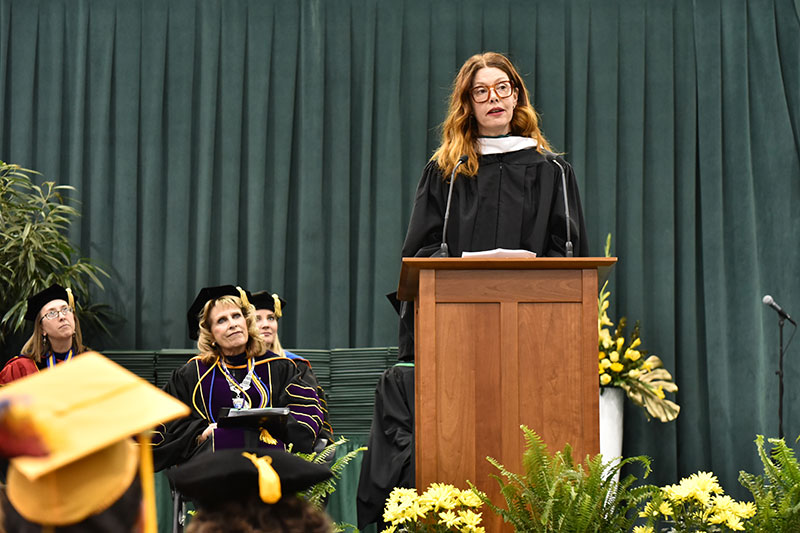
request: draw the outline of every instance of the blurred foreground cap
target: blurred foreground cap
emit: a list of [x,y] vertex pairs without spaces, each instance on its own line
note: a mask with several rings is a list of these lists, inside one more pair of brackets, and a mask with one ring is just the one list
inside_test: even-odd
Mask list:
[[187,321],[190,339],[194,340],[198,340],[199,324],[199,316],[207,302],[211,300],[215,300],[224,296],[233,296],[242,299],[245,306],[250,304],[250,293],[240,287],[232,285],[224,285],[201,288],[191,305],[187,313]]
[[262,309],[273,311],[277,318],[281,318],[283,310],[288,303],[276,293],[271,293],[268,291],[258,291],[260,292],[253,293],[251,297],[251,302],[257,310]]
[[18,456],[11,459],[7,483],[7,496],[14,508],[27,520],[44,525],[64,525],[78,522],[109,507],[120,497],[134,480],[141,450],[143,464],[151,465],[150,445],[139,448],[129,437],[149,430],[158,424],[189,414],[189,407],[98,353],[90,352],[74,358],[71,362],[16,381],[0,389],[0,402],[9,401],[16,416],[28,419],[50,454],[44,457]]
[[70,289],[66,289],[58,284],[54,284],[49,287],[31,296],[27,300],[27,308],[25,316],[25,320],[35,321],[41,309],[51,301],[59,299],[66,301],[70,307],[74,307],[74,298]]
[[283,496],[291,496],[331,477],[333,472],[326,466],[310,462],[281,450],[257,449],[226,449],[210,453],[199,454],[189,461],[167,472],[178,491],[204,508],[210,509],[229,501],[237,501],[252,495],[259,495],[264,503],[274,503]]

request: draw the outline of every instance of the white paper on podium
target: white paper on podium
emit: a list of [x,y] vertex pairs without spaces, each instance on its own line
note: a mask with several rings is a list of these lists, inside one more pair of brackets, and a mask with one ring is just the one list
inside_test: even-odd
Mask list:
[[497,249],[474,252],[470,252],[466,251],[462,252],[462,257],[504,258],[531,258],[536,257],[536,253],[527,250],[517,249],[511,249],[495,248]]

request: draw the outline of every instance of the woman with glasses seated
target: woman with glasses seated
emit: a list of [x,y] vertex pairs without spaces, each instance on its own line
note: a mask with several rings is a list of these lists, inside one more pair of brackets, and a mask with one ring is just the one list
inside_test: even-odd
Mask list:
[[83,341],[79,322],[74,310],[75,303],[71,289],[55,284],[28,298],[26,320],[34,321],[34,332],[23,347],[20,355],[9,360],[0,372],[0,386],[39,371],[40,368],[47,368],[69,360],[74,356],[86,351]]

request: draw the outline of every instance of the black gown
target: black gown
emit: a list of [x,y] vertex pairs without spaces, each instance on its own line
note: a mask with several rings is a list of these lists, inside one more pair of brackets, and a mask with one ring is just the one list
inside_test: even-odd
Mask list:
[[[560,169],[533,148],[479,156],[479,171],[475,177],[460,176],[454,181],[446,243],[451,257],[460,257],[463,251],[483,251],[498,248],[530,250],[541,257],[566,255],[566,214]],[[384,374],[376,390],[376,403],[367,452],[363,461],[357,501],[359,527],[381,520],[383,505],[393,487],[414,487],[414,400],[413,395],[414,367],[395,366]],[[413,210],[402,252],[403,257],[429,257],[440,249],[449,187],[437,163],[431,160],[425,168],[417,188]],[[570,216],[570,235],[575,256],[588,256],[588,244],[577,182],[572,167],[559,156],[565,174]],[[400,315],[399,360],[414,361],[413,309],[405,302],[398,302],[389,295]]]
[[415,487],[414,436],[414,363],[399,363],[383,372],[376,388],[374,412],[366,451],[363,456],[357,496],[358,529],[363,529],[366,525],[377,522],[380,526],[377,531],[382,531],[382,514],[385,501],[394,487]]
[[[530,148],[511,152],[479,156],[479,171],[475,177],[460,176],[456,179],[453,188],[446,242],[451,257],[460,257],[463,251],[483,251],[497,248],[530,250],[541,257],[566,255],[566,215],[560,169],[534,149]],[[428,257],[440,249],[449,185],[442,178],[442,172],[435,161],[430,161],[425,168],[417,189],[410,222],[402,251],[403,257]],[[570,217],[570,235],[575,256],[588,256],[588,243],[577,181],[571,166],[559,156],[559,161],[565,170]],[[413,361],[413,314],[409,305],[405,303],[400,307],[399,359]]]
[[[560,171],[556,165],[532,148],[510,152],[480,156],[478,173],[476,177],[459,176],[454,183],[448,229],[447,242],[451,257],[460,257],[463,251],[480,251],[498,248],[530,250],[540,256],[566,256],[566,221]],[[442,173],[436,161],[430,161],[424,171],[416,192],[415,202],[402,252],[403,257],[427,257],[437,250],[442,240],[442,230],[449,186],[442,178]],[[588,256],[588,244],[577,182],[571,166],[559,156],[559,161],[565,169],[571,221],[571,235],[575,256]]]
[[[164,390],[182,401],[192,409],[190,415],[160,426],[153,439],[153,458],[156,471],[184,462],[198,453],[220,449],[245,447],[246,439],[244,430],[233,428],[216,428],[201,445],[196,440],[209,424],[217,421],[222,407],[234,407],[233,395],[220,363],[206,364],[198,356],[174,371]],[[322,426],[323,413],[315,390],[302,381],[295,362],[267,351],[266,355],[253,357],[254,377],[250,387],[245,393],[248,407],[258,408],[271,407],[289,407],[291,413],[287,423],[285,441],[276,436],[275,443],[259,442],[259,447],[272,447],[282,449],[292,443],[294,451],[310,453]],[[247,373],[248,363],[245,355],[230,359],[236,366],[226,366],[238,383],[242,383]]]

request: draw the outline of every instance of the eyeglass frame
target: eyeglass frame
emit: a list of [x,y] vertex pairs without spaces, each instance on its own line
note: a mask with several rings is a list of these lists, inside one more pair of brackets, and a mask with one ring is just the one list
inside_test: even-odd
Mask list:
[[39,321],[42,322],[46,319],[51,320],[56,319],[60,316],[66,316],[74,313],[74,309],[69,306],[65,306],[59,309],[53,309],[44,314]]
[[[508,79],[489,85],[477,85],[469,90],[470,96],[474,103],[484,103],[490,100],[492,91],[494,92],[498,99],[505,99],[511,97],[514,93],[514,84],[512,80]],[[479,88],[483,88],[487,89],[487,96],[485,100],[478,101],[475,97],[474,91]],[[508,95],[504,96],[500,95],[496,87],[498,85],[508,83],[510,86],[510,91]]]

